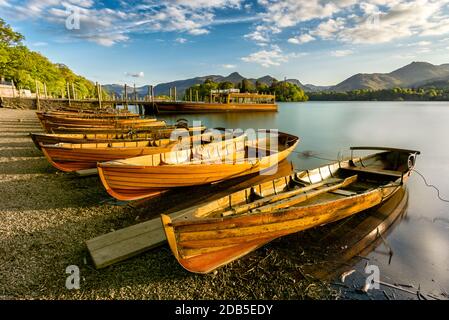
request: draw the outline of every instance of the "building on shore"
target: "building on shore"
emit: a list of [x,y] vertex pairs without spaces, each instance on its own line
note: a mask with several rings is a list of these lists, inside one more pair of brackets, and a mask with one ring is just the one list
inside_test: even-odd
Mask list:
[[31,98],[35,97],[35,94],[31,93],[32,92],[28,89],[18,89],[15,87],[13,82],[8,82],[1,79],[0,82],[0,97],[22,97]]

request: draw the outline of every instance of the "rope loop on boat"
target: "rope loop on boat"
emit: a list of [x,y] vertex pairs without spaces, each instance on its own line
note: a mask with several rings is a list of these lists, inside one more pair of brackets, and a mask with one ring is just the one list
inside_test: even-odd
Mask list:
[[410,171],[414,171],[416,173],[420,176],[427,187],[435,189],[437,193],[437,197],[440,201],[444,202],[449,203],[449,200],[444,198],[440,196],[440,191],[438,187],[432,184],[429,184],[427,181],[426,177],[421,173],[417,170],[413,168],[410,168]]

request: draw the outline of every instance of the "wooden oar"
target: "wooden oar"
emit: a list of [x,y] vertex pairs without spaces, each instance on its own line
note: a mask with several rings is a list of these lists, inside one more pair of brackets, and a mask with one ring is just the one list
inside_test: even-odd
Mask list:
[[292,198],[289,198],[283,201],[278,202],[274,204],[265,205],[265,206],[257,208],[254,212],[260,213],[265,212],[269,212],[277,210],[284,209],[297,204],[305,201],[309,199],[328,192],[343,188],[357,181],[357,175],[355,175],[345,179],[344,181],[338,184],[315,191],[309,192],[310,193],[301,194]]
[[240,214],[253,209],[275,202],[294,196],[300,193],[303,193],[307,191],[321,187],[325,185],[343,181],[344,180],[336,178],[332,178],[325,181],[309,185],[308,186],[293,190],[274,195],[257,200],[248,204],[237,206],[229,210],[222,213],[222,216],[227,216],[235,214]]

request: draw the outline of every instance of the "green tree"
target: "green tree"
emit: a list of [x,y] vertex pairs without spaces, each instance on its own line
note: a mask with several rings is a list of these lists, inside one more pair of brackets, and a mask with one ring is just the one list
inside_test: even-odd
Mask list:
[[233,89],[234,87],[234,83],[233,83],[229,81],[224,81],[226,82],[220,82],[218,85],[218,89],[226,90],[227,89]]
[[78,96],[83,97],[92,97],[96,95],[95,85],[90,81],[74,73],[66,65],[53,63],[41,54],[30,50],[22,44],[23,37],[20,33],[16,32],[0,18],[0,75],[8,80],[13,80],[16,86],[29,89],[34,92],[36,89],[36,80],[42,93],[45,82],[47,93],[58,96],[62,94],[66,95],[67,87],[67,82],[72,83]]
[[21,43],[24,39],[23,35],[19,33],[14,31],[1,17],[0,19],[0,43],[5,45],[8,46],[13,46],[21,44]]
[[240,88],[241,92],[255,92],[256,89],[254,84],[249,80],[247,79],[243,79],[241,82],[241,86]]

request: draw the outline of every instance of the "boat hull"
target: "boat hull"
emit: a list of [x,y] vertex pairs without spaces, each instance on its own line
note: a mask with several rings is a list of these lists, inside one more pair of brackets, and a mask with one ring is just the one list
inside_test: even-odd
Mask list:
[[[169,245],[177,260],[186,270],[197,273],[209,273],[217,268],[233,261],[277,238],[337,221],[384,203],[402,189],[410,174],[414,163],[405,151],[400,158],[387,152],[363,158],[339,162],[315,169],[305,171],[246,189],[214,201],[183,211],[182,216],[176,213],[174,221],[167,215],[162,215],[161,218]],[[252,200],[247,196],[254,191],[259,191],[260,200]],[[292,182],[301,186],[298,190],[290,187]],[[401,163],[400,167],[396,165],[394,170],[390,169],[390,164]],[[411,150],[412,155],[420,154]],[[371,167],[366,163],[373,161]]]
[[143,147],[106,148],[79,148],[61,147],[57,145],[41,145],[41,149],[49,162],[51,164],[58,169],[65,172],[72,172],[85,169],[96,168],[98,162],[101,162],[140,156],[145,155],[149,155],[164,152],[170,152],[171,146]]
[[[184,130],[184,128],[176,128],[159,128],[144,130],[140,130],[135,133],[124,132],[100,133],[66,133],[52,134],[30,133],[30,135],[37,148],[40,149],[40,143],[50,145],[60,143],[72,143],[76,144],[85,143],[102,143],[117,142],[138,141],[153,140],[155,139],[170,138],[171,134],[176,130]],[[190,134],[201,134],[206,128],[204,127],[188,127]]]
[[292,146],[276,154],[265,157],[260,160],[236,162],[237,163],[223,163],[221,159],[216,163],[181,164],[167,165],[159,165],[164,159],[159,155],[160,158],[155,159],[156,163],[150,163],[146,166],[126,165],[118,165],[103,163],[98,163],[98,169],[99,175],[103,184],[110,194],[120,200],[126,200],[127,195],[121,196],[122,190],[139,190],[140,195],[145,189],[150,193],[157,189],[164,189],[176,187],[183,187],[213,183],[259,172],[267,172],[288,156],[298,143],[297,140]]
[[173,102],[157,102],[156,104],[158,113],[195,113],[228,112],[276,112],[278,108],[277,104],[259,104],[255,103],[237,104],[231,103],[227,104],[223,103],[217,103]]

